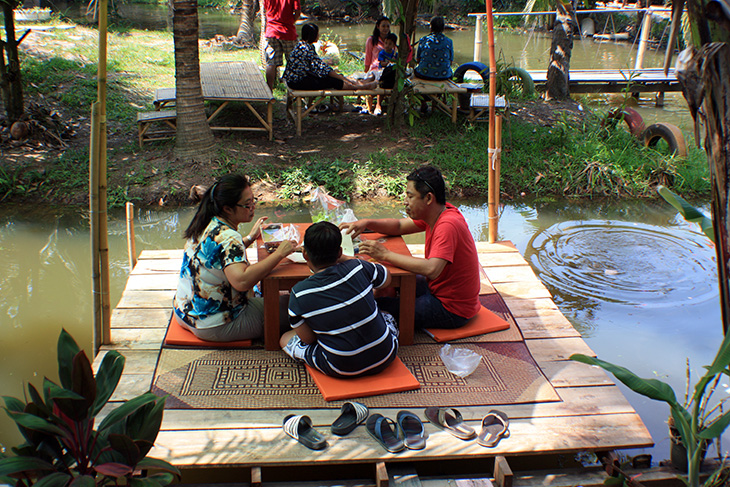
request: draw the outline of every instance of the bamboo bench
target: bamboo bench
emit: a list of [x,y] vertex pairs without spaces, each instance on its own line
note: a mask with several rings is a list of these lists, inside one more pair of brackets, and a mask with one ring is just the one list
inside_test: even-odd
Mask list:
[[161,110],[166,107],[175,104],[176,100],[176,88],[159,88],[155,90],[155,94],[153,100],[153,105],[156,111]]
[[[172,109],[165,110],[144,112],[138,112],[137,119],[139,134],[139,142],[141,148],[145,142],[168,139],[173,138],[176,132],[176,110]],[[165,125],[161,128],[152,131],[153,124],[163,123]]]
[[[340,99],[345,96],[366,96],[389,95],[392,90],[380,88],[368,90],[293,90],[288,87],[286,108],[287,116],[296,123],[296,130],[297,136],[301,136],[301,127],[302,119],[309,114],[323,101],[328,97]],[[410,79],[415,93],[420,94],[431,100],[434,107],[450,116],[453,123],[457,122],[458,104],[458,94],[467,94],[467,89],[459,86],[451,80],[437,81],[427,81],[412,77]],[[309,104],[305,109],[303,105],[303,99],[311,99]]]

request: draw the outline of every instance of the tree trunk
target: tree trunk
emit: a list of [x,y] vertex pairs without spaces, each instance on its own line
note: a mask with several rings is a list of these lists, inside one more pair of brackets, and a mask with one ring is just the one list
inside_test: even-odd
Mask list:
[[199,51],[198,44],[198,25],[197,0],[174,0],[174,42],[176,77],[176,99],[177,121],[175,155],[183,160],[191,161],[208,162],[213,158],[214,150],[214,139],[208,123],[204,108],[200,77]]
[[407,65],[406,60],[408,56],[409,47],[407,39],[413,39],[415,32],[415,23],[417,15],[418,4],[418,0],[407,0],[403,3],[399,3],[403,7],[403,12],[398,12],[399,37],[398,54],[398,59],[396,65],[396,72],[395,85],[388,99],[387,125],[394,131],[399,131],[402,127],[404,120],[404,113],[406,106],[406,100],[413,88],[405,85],[405,72]]
[[242,10],[239,27],[236,37],[236,43],[246,47],[256,47],[256,42],[254,34],[254,22],[256,10],[255,8],[256,0],[243,0]]
[[551,99],[564,100],[570,98],[569,85],[569,68],[571,55],[573,44],[574,15],[570,3],[562,4],[559,2],[557,7],[555,23],[553,29],[551,52],[551,58],[547,73],[547,99]]
[[24,112],[23,90],[22,89],[20,65],[18,50],[18,43],[15,37],[14,14],[14,9],[15,3],[8,0],[0,0],[2,5],[5,22],[6,41],[0,40],[0,46],[3,50],[0,53],[0,89],[9,124],[11,124],[21,118]]

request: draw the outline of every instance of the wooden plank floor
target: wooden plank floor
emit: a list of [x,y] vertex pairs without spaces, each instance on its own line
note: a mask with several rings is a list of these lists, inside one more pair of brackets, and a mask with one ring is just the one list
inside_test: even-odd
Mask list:
[[[494,286],[501,294],[515,317],[533,357],[556,389],[563,402],[508,405],[498,406],[510,416],[510,436],[493,449],[482,448],[474,441],[461,441],[427,423],[428,443],[424,451],[406,451],[395,455],[387,453],[360,427],[346,437],[334,437],[329,432],[329,426],[339,412],[333,409],[295,410],[167,410],[152,456],[163,458],[182,468],[262,466],[266,467],[385,462],[426,462],[434,460],[522,456],[646,447],[653,446],[651,437],[637,414],[609,377],[600,369],[569,361],[568,357],[574,353],[594,354],[553,302],[549,293],[510,241],[495,244],[477,243],[481,263]],[[110,407],[150,390],[156,362],[170,313],[181,259],[181,250],[143,252],[129,279],[122,297],[112,316],[112,345],[104,346],[94,361],[97,367],[107,350],[115,349],[126,355],[127,361],[120,385],[114,393]],[[281,428],[282,418],[289,413],[310,415],[316,428],[327,435],[330,446],[322,452],[311,452],[285,435]],[[495,406],[459,407],[469,424],[478,430],[481,418]],[[397,410],[384,408],[373,410],[394,419]],[[423,254],[423,245],[408,245],[414,255]],[[423,417],[423,410],[414,406],[413,410]]]

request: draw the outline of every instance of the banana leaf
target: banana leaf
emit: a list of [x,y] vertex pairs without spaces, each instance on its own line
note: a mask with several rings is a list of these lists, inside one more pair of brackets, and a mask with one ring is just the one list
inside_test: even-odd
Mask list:
[[671,205],[680,212],[686,221],[699,224],[704,234],[715,244],[715,241],[712,220],[694,207],[681,197],[667,188],[661,185],[657,187],[657,192]]

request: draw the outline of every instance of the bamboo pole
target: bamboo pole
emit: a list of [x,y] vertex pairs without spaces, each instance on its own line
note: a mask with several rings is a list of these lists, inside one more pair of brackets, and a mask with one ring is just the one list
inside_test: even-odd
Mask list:
[[498,186],[496,167],[495,132],[496,134],[495,109],[496,87],[496,63],[495,54],[494,31],[492,8],[492,0],[486,0],[488,41],[489,59],[489,117],[488,154],[489,168],[488,173],[489,177],[488,190],[488,240],[490,244],[496,242],[498,231],[498,217],[495,196]]
[[495,206],[498,213],[500,208],[501,180],[501,161],[502,139],[502,130],[503,114],[497,114],[495,118],[495,146],[496,150],[495,157],[496,161],[495,178],[496,182],[495,186]]
[[651,12],[647,11],[644,15],[642,26],[640,34],[640,40],[637,51],[637,55],[635,63],[635,69],[642,69],[645,52],[648,44],[649,35],[651,30],[652,16]]
[[473,61],[477,62],[481,62],[482,38],[483,18],[480,14],[476,18],[475,32],[474,49]]
[[130,272],[133,270],[136,264],[136,248],[135,241],[134,218],[134,204],[130,202],[126,202],[126,221],[127,233],[128,255],[130,268]]
[[101,281],[99,271],[99,240],[98,221],[99,217],[98,208],[98,154],[99,126],[99,102],[93,102],[91,109],[91,120],[89,176],[90,235],[91,249],[92,287],[93,315],[93,339],[94,353],[98,352],[102,341],[102,334],[101,293]]
[[99,107],[98,158],[99,178],[98,182],[99,202],[99,259],[101,286],[101,305],[102,323],[101,344],[109,344],[111,340],[110,324],[111,310],[110,301],[108,231],[107,226],[107,130],[106,109],[107,75],[107,32],[108,0],[101,0],[99,14],[99,50],[97,91]]

